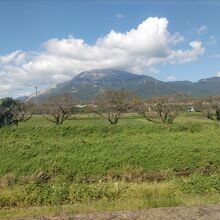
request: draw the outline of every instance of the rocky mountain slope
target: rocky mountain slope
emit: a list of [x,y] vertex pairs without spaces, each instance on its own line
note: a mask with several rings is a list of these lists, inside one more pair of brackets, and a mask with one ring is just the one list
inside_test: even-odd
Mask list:
[[195,97],[201,97],[211,95],[220,95],[220,77],[214,77],[200,80],[197,82],[184,81],[164,82],[148,76],[144,75],[138,75],[130,73],[125,71],[121,71],[113,69],[99,69],[97,70],[85,71],[76,76],[72,79],[66,82],[59,84],[54,88],[42,93],[37,96],[38,100],[43,100],[47,99],[52,96],[55,96],[67,93],[71,93],[75,95],[79,100],[84,101],[88,101],[93,99],[97,95],[108,89],[118,89],[125,88],[125,89],[133,92],[143,98],[147,98],[149,97],[167,95],[175,93],[184,93],[189,94]]

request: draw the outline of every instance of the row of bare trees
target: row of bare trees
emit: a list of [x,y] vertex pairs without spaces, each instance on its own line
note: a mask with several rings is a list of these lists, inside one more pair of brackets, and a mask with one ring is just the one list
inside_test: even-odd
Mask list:
[[97,97],[96,102],[95,112],[101,116],[106,119],[112,124],[116,124],[123,115],[127,112],[133,112],[137,113],[148,121],[155,123],[169,124],[173,123],[175,119],[181,111],[191,111],[191,110],[204,113],[208,119],[220,121],[220,97],[218,96],[213,97],[213,96],[206,99],[197,99],[193,100],[189,95],[183,94],[175,94],[168,96],[158,97],[146,100],[142,100],[133,94],[123,90],[118,91],[112,90],[104,93]]
[[[192,108],[196,111],[205,113],[208,119],[220,121],[220,98],[219,96],[198,100],[200,99],[193,100],[190,96],[182,94],[176,94],[168,96],[158,97],[146,100],[142,100],[130,92],[123,90],[108,90],[96,97],[95,102],[87,108],[88,112],[92,112],[97,114],[103,118],[109,121],[110,124],[115,125],[123,117],[125,113],[132,112],[138,113],[140,116],[153,123],[160,123],[169,124],[173,123],[175,119],[181,111],[186,111]],[[45,117],[49,121],[57,125],[61,125],[66,120],[73,114],[77,112],[77,101],[71,94],[66,94],[53,97],[47,101],[37,105],[37,112]],[[33,105],[24,104],[11,98],[5,98],[0,101],[0,127],[14,125],[18,125],[19,122],[23,122],[29,120],[32,116]],[[35,112],[36,110],[36,104],[35,106]]]
[[[119,120],[123,117],[125,113],[131,112],[135,112],[149,121],[156,123],[160,123],[161,122],[167,124],[172,123],[179,112],[181,110],[178,102],[182,99],[186,97],[182,95],[178,95],[167,97],[161,97],[149,100],[147,102],[143,101],[130,92],[123,90],[108,90],[96,97],[95,102],[88,108],[90,113],[95,113],[107,120],[113,125],[117,124]],[[44,116],[47,120],[56,124],[56,125],[60,125],[72,115],[76,112],[76,105],[77,101],[70,95],[60,95],[62,96],[54,97],[50,98],[47,102],[43,103],[39,106],[39,110],[40,114]]]

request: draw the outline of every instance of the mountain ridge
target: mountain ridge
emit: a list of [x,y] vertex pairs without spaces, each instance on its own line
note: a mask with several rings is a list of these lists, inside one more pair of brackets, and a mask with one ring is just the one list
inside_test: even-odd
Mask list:
[[188,80],[180,81],[165,82],[146,75],[139,75],[135,74],[125,71],[113,69],[96,69],[94,70],[84,71],[80,73],[68,81],[59,84],[58,83],[56,87],[43,92],[37,96],[37,100],[45,100],[51,97],[67,93],[71,93],[75,95],[77,99],[84,102],[93,100],[96,96],[106,90],[111,89],[120,89],[124,88],[129,91],[133,92],[137,95],[143,98],[150,98],[150,97],[167,95],[175,93],[185,93],[193,96],[194,97],[202,97],[212,95],[220,95],[220,77],[213,77],[205,79],[202,79],[196,82],[186,81]]

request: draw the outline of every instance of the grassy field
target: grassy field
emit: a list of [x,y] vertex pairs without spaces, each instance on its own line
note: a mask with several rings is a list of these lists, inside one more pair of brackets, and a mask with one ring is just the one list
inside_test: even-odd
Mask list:
[[[61,126],[56,126],[50,123],[40,116],[36,116],[27,122],[19,125],[19,127],[12,127],[0,129],[0,207],[5,208],[35,206],[75,204],[67,209],[77,212],[81,210],[87,211],[98,210],[133,209],[145,207],[174,206],[192,204],[202,203],[219,202],[220,182],[219,170],[220,164],[220,124],[216,122],[207,120],[203,115],[196,113],[186,113],[179,116],[174,124],[169,126],[151,123],[135,115],[128,115],[115,126],[108,124],[108,122],[96,117],[80,115],[73,119],[67,121]],[[0,216],[17,215],[20,209],[0,211]],[[163,178],[161,183],[149,182],[151,178],[160,179],[161,174]],[[126,202],[129,196],[136,198],[131,205]],[[188,172],[187,177],[179,177],[175,175],[182,172]],[[86,205],[90,201],[94,202],[93,206]],[[62,206],[64,210],[68,206]],[[50,208],[51,212],[56,208]]]

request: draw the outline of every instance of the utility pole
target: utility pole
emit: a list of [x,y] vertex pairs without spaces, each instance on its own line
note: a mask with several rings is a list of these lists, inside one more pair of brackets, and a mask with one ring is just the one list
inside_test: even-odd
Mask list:
[[38,93],[38,86],[35,86],[35,104],[38,105],[38,97],[37,99]]
[[37,98],[38,92],[38,86],[35,86],[35,90],[36,94],[35,92]]

